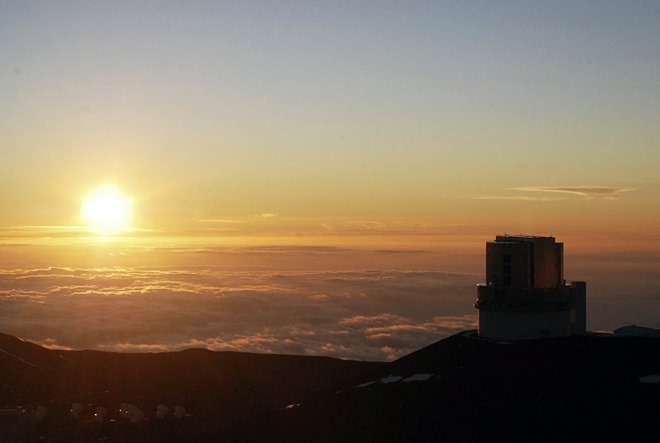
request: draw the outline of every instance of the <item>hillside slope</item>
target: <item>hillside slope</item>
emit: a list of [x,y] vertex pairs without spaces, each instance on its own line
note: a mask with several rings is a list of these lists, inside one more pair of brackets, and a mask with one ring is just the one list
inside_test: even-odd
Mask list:
[[[88,426],[94,406],[103,405],[111,411],[111,424],[104,433],[115,441],[127,440],[117,430],[122,418],[116,413],[122,401],[138,405],[146,414],[141,433],[134,433],[131,441],[361,441],[585,441],[660,441],[657,419],[660,415],[660,340],[655,338],[604,336],[579,336],[512,343],[483,340],[466,331],[438,342],[391,363],[358,362],[316,357],[231,353],[195,349],[172,353],[146,354],[122,354],[87,351],[51,351],[0,333],[0,404],[12,409],[19,405],[29,409],[44,404],[49,410],[48,419],[33,431],[47,441],[61,441],[72,430],[63,424],[72,401],[85,404]],[[158,421],[152,412],[159,403],[184,406],[189,413],[184,426],[166,435],[153,433]],[[6,441],[16,423],[6,417],[0,425]],[[78,441],[89,441],[93,434],[80,432]]]
[[657,425],[660,414],[660,343],[659,339],[606,336],[569,337],[510,343],[488,341],[474,338],[474,334],[465,333],[448,338],[395,361],[353,387],[300,407],[293,427],[309,431],[300,441],[591,441],[660,441],[660,429]]

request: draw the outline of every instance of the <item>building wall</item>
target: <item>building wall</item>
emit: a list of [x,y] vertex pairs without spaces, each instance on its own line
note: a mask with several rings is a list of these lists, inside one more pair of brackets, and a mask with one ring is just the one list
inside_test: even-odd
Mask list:
[[549,337],[567,336],[571,334],[571,324],[569,311],[528,311],[524,312],[512,311],[500,311],[478,310],[479,336],[503,340],[510,340],[531,339]]
[[488,242],[486,246],[486,268],[487,282],[499,286],[551,288],[563,285],[563,244],[555,242],[553,237],[521,237],[499,236],[496,241]]
[[576,282],[566,285],[563,276],[563,243],[559,243],[552,237],[518,236],[503,235],[486,244],[486,272],[487,284],[478,286],[478,296],[475,306],[478,310],[479,334],[484,337],[507,340],[528,339],[561,336],[586,333],[586,282]]
[[500,287],[532,287],[533,272],[532,261],[532,249],[530,244],[525,242],[488,242],[486,246],[486,272],[488,284]]
[[586,334],[586,282],[580,281],[575,281],[570,283],[571,288],[570,297],[572,309],[571,310],[571,334]]
[[558,264],[562,262],[560,254],[563,254],[563,248],[556,243],[554,238],[550,237],[539,237],[533,239],[534,271],[534,287],[541,288],[550,288],[560,286],[563,282],[562,270],[558,268]]

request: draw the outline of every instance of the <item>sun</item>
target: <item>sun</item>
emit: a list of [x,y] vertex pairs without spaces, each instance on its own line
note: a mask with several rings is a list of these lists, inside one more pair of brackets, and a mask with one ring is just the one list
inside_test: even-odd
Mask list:
[[101,235],[109,235],[122,233],[128,230],[132,215],[132,199],[123,194],[119,188],[111,184],[107,184],[98,187],[87,194],[83,200],[81,207],[81,218],[89,227],[95,233]]

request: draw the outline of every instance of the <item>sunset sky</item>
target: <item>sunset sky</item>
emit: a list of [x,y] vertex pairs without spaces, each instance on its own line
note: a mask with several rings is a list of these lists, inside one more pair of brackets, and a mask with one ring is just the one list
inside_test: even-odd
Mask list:
[[[143,294],[178,278],[163,276],[200,266],[220,267],[228,272],[269,272],[262,284],[230,277],[223,285],[300,292],[312,284],[308,272],[404,272],[411,291],[422,281],[446,286],[436,305],[453,306],[430,316],[426,303],[413,313],[401,313],[411,294],[399,288],[387,307],[364,304],[374,289],[334,289],[349,298],[331,303],[333,285],[313,290],[309,306],[343,308],[324,318],[379,326],[436,324],[420,334],[449,325],[468,327],[474,285],[482,279],[484,242],[501,232],[552,235],[566,244],[568,278],[611,280],[592,283],[620,314],[622,296],[643,300],[625,318],[616,318],[600,304],[589,326],[608,329],[622,322],[652,323],[648,309],[660,309],[657,269],[660,264],[660,4],[656,1],[359,1],[355,2],[141,1],[0,1],[0,268],[4,310],[0,329],[59,346],[117,349],[119,340],[85,342],[63,336],[32,318],[71,314],[71,307],[36,313],[28,302],[33,298],[55,304],[63,290],[70,299],[84,280],[97,296],[111,287]],[[130,229],[102,239],[80,219],[82,201],[91,190],[111,182],[132,201]],[[277,329],[271,316],[251,333],[236,325],[234,338],[220,338],[218,325],[174,339],[126,333],[127,348],[183,346],[193,338],[224,343]],[[420,345],[422,339],[397,346],[379,341],[375,351],[355,352],[327,348],[326,355],[387,359]],[[328,328],[322,340],[289,350],[317,354],[324,345],[338,346]],[[110,283],[114,276],[91,268],[120,267],[127,286]],[[221,278],[216,268],[196,276],[218,289]],[[276,286],[273,271],[294,273],[297,282]],[[21,286],[31,271],[41,275],[38,286]],[[462,294],[465,310],[460,310],[450,294]],[[340,304],[363,293],[362,303]],[[296,330],[322,334],[310,325]],[[270,334],[274,340],[285,340],[282,331]],[[429,280],[422,271],[440,272]]]

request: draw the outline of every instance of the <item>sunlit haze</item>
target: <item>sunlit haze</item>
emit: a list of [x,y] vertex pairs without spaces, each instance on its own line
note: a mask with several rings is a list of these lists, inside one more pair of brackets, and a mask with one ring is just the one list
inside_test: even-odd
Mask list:
[[550,235],[565,243],[565,272],[567,279],[588,281],[589,329],[608,330],[631,323],[660,328],[657,266],[660,262],[660,124],[660,3],[656,1],[542,2],[494,1],[271,2],[67,1],[57,2],[0,2],[0,148],[3,170],[0,180],[0,330],[55,347],[118,350],[163,350],[189,347],[311,354],[370,359],[391,359],[475,324],[475,285],[485,279],[485,242],[498,233]]
[[81,217],[84,222],[88,224],[91,230],[96,233],[102,235],[116,234],[127,230],[132,216],[132,202],[130,198],[126,196],[114,185],[107,184],[98,187],[89,192],[83,200],[81,208]]

